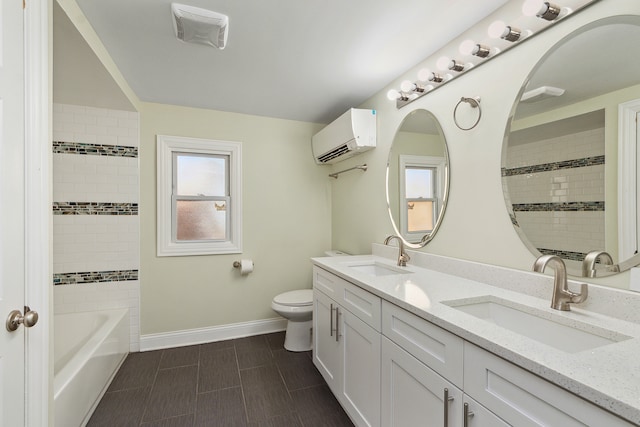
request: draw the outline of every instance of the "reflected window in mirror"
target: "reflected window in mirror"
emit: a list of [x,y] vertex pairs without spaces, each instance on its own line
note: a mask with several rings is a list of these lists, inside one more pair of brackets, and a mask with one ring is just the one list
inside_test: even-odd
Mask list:
[[442,198],[440,189],[445,163],[444,157],[401,155],[399,159],[400,163],[400,194],[402,211],[400,219],[401,231],[404,238],[409,241],[419,241],[424,235],[432,232],[434,228]]
[[389,154],[387,166],[387,197],[388,211],[395,234],[401,237],[407,247],[416,248],[422,247],[432,239],[440,226],[446,206],[448,193],[449,163],[447,145],[441,128],[436,118],[429,111],[418,109],[407,114],[396,132]]

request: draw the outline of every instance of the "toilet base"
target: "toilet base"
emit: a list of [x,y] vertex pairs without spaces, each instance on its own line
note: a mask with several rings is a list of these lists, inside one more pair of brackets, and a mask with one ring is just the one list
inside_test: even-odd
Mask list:
[[294,352],[302,352],[312,350],[312,320],[299,322],[288,320],[287,325],[284,346],[286,350]]

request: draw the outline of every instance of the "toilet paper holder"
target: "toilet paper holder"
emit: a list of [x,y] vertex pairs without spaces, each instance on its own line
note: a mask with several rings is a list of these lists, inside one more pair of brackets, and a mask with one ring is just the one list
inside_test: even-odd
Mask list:
[[[241,274],[245,275],[250,273],[252,272],[255,265],[255,263],[251,260],[237,260],[233,262],[233,267],[241,271]],[[247,263],[244,261],[248,261],[249,265],[244,267],[242,265]],[[244,270],[247,269],[246,271]]]

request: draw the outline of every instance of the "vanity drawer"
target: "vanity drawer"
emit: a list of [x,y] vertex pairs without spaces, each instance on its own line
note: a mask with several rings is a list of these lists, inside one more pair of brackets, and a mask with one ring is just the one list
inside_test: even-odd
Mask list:
[[384,301],[382,305],[382,333],[426,365],[450,381],[460,389],[463,384],[463,339],[411,313],[388,302]]
[[314,265],[313,270],[313,284],[314,288],[322,292],[338,303],[341,303],[345,285],[349,283],[341,278]]
[[346,282],[343,291],[341,305],[361,320],[380,333],[381,330],[381,298],[353,284]]
[[379,332],[381,329],[381,299],[367,291],[321,268],[314,266],[313,271],[313,279],[314,289],[319,290],[373,328]]
[[468,342],[464,346],[464,392],[511,425],[524,427],[541,425],[570,427],[585,426],[629,427],[633,425],[559,387]]

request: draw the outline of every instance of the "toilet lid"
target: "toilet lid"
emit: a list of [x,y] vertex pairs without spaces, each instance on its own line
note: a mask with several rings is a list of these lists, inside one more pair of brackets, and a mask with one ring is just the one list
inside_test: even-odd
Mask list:
[[274,302],[278,304],[290,306],[303,306],[312,305],[313,301],[313,291],[310,289],[305,289],[303,290],[296,290],[283,293],[278,295],[274,298]]

